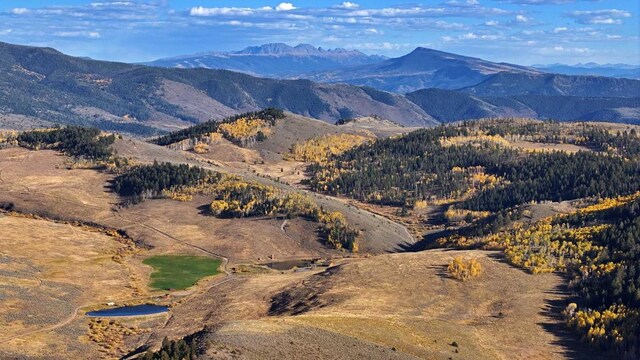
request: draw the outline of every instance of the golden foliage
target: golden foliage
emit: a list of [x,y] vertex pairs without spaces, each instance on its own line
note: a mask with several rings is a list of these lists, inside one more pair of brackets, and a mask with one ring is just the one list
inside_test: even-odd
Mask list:
[[419,200],[414,203],[413,208],[415,210],[422,210],[427,208],[427,202],[424,200]]
[[[485,169],[479,166],[465,168],[459,167],[453,167],[451,170],[451,175],[460,181],[461,185],[459,190],[451,192],[445,196],[431,198],[429,202],[435,205],[447,205],[467,199],[472,197],[479,192],[483,190],[493,188],[499,185],[504,185],[510,183],[503,178],[493,175],[485,173]],[[424,182],[428,182],[434,179],[426,178]],[[480,218],[485,216],[480,214],[476,214]]]
[[209,147],[207,144],[203,143],[199,143],[194,146],[193,151],[198,154],[203,154],[208,153],[209,149]]
[[187,202],[192,200],[193,198],[194,197],[190,194],[186,194],[182,192],[174,190],[166,190],[166,189],[162,191],[162,196],[176,201]]
[[246,146],[254,142],[262,134],[265,138],[271,134],[271,129],[269,123],[261,119],[245,118],[241,118],[232,122],[220,124],[218,130],[224,137],[233,142],[238,143],[243,146]]
[[603,311],[589,309],[581,311],[575,303],[570,303],[565,310],[565,315],[568,325],[576,329],[583,334],[583,338],[590,343],[601,345],[616,344],[620,344],[626,339],[635,337],[640,329],[640,311],[637,309],[632,309],[628,308],[623,305],[613,305]]
[[445,211],[444,216],[448,222],[458,222],[464,220],[475,220],[485,218],[491,215],[491,212],[485,211],[474,211],[461,209],[457,209],[451,206]]
[[577,214],[585,214],[602,211],[618,207],[628,203],[640,197],[640,191],[630,195],[617,197],[618,198],[610,198],[604,199],[592,205],[587,206],[576,211]]
[[16,140],[19,133],[16,131],[0,131],[0,144],[18,145],[17,144],[17,140]]
[[208,138],[209,143],[214,143],[218,142],[223,139],[223,135],[217,132],[212,132],[207,135],[207,140]]
[[451,276],[459,280],[465,281],[472,278],[479,276],[481,273],[481,264],[475,259],[466,260],[461,256],[457,256],[451,260],[447,267],[447,270]]
[[494,249],[503,249],[508,260],[511,264],[522,267],[534,273],[552,272],[558,270],[565,270],[568,264],[579,265],[586,253],[595,253],[601,251],[603,247],[593,244],[592,240],[594,236],[606,229],[610,225],[602,225],[582,227],[573,229],[560,225],[552,225],[550,219],[539,222],[529,227],[518,226],[511,230],[492,235],[485,239],[485,248]]
[[348,134],[337,134],[333,135],[326,135],[309,139],[302,143],[293,144],[287,159],[304,162],[326,162],[330,156],[340,154],[350,149],[358,146],[370,140],[371,138],[358,135]]
[[321,229],[326,235],[328,243],[338,249],[344,248],[354,252],[358,251],[358,239],[359,232],[349,227],[344,215],[338,212],[328,212],[322,209],[310,196],[294,192],[285,192],[273,187],[251,181],[247,181],[237,176],[226,175],[217,182],[204,184],[197,187],[186,188],[182,190],[190,194],[198,193],[212,195],[216,198],[210,203],[210,210],[214,216],[223,217],[243,217],[256,215],[269,216],[280,214],[289,218],[302,217],[322,224]]
[[136,335],[148,332],[134,327],[125,325],[120,322],[115,320],[97,319],[92,319],[89,323],[89,329],[88,338],[100,347],[100,351],[108,354],[112,356],[125,353],[127,349],[125,345],[124,337],[130,335]]
[[506,147],[510,145],[509,141],[498,135],[486,135],[478,134],[480,135],[464,136],[458,136],[446,138],[441,138],[440,142],[442,146],[448,147],[449,146],[455,146],[467,144],[493,144]]

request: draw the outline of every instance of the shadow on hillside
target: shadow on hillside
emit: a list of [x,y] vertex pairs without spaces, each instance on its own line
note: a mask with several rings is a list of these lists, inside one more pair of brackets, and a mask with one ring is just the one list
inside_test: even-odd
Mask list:
[[394,249],[389,251],[390,253],[405,252],[417,252],[435,248],[439,247],[437,244],[437,240],[447,237],[454,234],[454,230],[448,230],[440,230],[424,235],[422,239],[414,243],[409,243],[407,242],[399,244]]
[[[549,320],[538,324],[545,330],[554,335],[556,339],[550,344],[562,347],[563,352],[557,355],[573,360],[611,360],[616,359],[616,357],[603,351],[594,348],[580,339],[580,335],[565,325],[563,311],[567,304],[571,302],[571,298],[564,298],[561,299],[547,300],[544,308],[539,313]],[[569,293],[568,287],[566,283],[569,279],[564,279],[565,283],[559,285],[554,289],[547,292],[547,294],[558,295],[565,295]]]

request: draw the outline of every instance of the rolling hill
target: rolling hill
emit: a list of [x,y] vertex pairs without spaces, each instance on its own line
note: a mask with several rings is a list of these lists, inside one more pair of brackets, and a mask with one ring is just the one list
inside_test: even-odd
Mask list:
[[478,96],[455,91],[436,89],[426,89],[406,94],[407,98],[415,103],[437,120],[441,122],[446,122],[484,118],[507,117],[516,117],[559,120],[557,121],[604,121],[636,124],[640,123],[640,97],[627,98],[617,97],[588,97],[553,95]]
[[597,76],[574,76],[553,74],[498,73],[477,84],[460,90],[467,93],[482,96],[542,95],[559,95],[589,97],[640,97],[640,80],[610,78]]
[[436,123],[431,117],[402,96],[348,85],[317,84],[307,80],[278,80],[254,77],[244,74],[220,70],[196,69],[170,69],[91,60],[67,56],[53,49],[18,46],[0,42],[0,90],[0,113],[26,116],[35,119],[68,124],[91,124],[106,129],[145,134],[158,130],[169,130],[212,119],[220,118],[236,113],[268,107],[277,107],[291,112],[332,122],[342,118],[375,114],[401,123],[427,127]]
[[[359,119],[337,126],[291,114],[273,115],[275,119],[260,141],[248,145],[209,133],[208,151],[161,146],[126,137],[102,136],[95,130],[75,128],[10,134],[0,141],[0,222],[3,232],[3,280],[11,296],[0,297],[0,315],[9,320],[0,335],[0,358],[92,358],[183,359],[187,358],[296,359],[307,352],[324,358],[375,359],[454,358],[459,359],[598,359],[637,358],[638,320],[637,281],[640,187],[638,172],[640,145],[636,126],[609,124],[571,124],[509,119],[494,119],[413,131],[404,135],[374,137],[367,128],[376,124],[392,131],[394,124],[377,119]],[[312,218],[291,212],[219,216],[207,210],[229,196],[252,205],[261,200],[259,189],[307,200],[291,209],[316,206],[362,231],[357,253],[329,247]],[[220,263],[219,274],[203,278],[187,289],[156,289],[148,262],[159,257],[196,257]],[[347,134],[372,136],[368,142],[315,165],[285,157],[294,145],[320,136]],[[168,306],[168,311],[151,316],[104,319],[89,317],[92,311],[137,304]],[[152,195],[133,203],[120,185],[132,180]],[[457,260],[477,264],[476,275],[460,279],[452,269]],[[85,161],[94,158],[94,149],[110,150],[100,156],[118,171]],[[182,280],[192,263],[181,271],[165,269],[169,281]],[[583,271],[592,264],[595,269],[611,269],[595,276]],[[619,341],[608,334],[623,334]]]
[[248,47],[240,51],[226,52],[213,52],[181,56],[161,59],[146,63],[144,65],[174,68],[198,68],[221,69],[245,73],[257,76],[274,77],[287,77],[296,76],[302,73],[332,70],[348,66],[369,64],[381,61],[386,57],[375,55],[367,55],[358,51],[353,51],[342,49],[329,49],[317,48],[308,44],[300,44],[294,47],[281,43],[272,43],[259,46]]
[[[597,77],[579,77],[558,75],[501,73],[493,75],[483,75],[495,71],[520,68],[451,55],[454,63],[473,64],[474,68],[465,67],[457,81],[465,82],[474,77],[490,76],[479,84],[459,91],[430,90],[404,95],[382,91],[372,87],[343,84],[319,83],[308,80],[285,80],[254,77],[246,74],[223,70],[162,68],[92,60],[67,56],[53,49],[21,46],[0,43],[0,128],[22,129],[56,123],[91,125],[105,130],[124,132],[141,136],[150,136],[210,120],[216,120],[235,114],[272,107],[333,123],[337,120],[374,115],[405,126],[429,127],[443,122],[491,116],[523,116],[541,119],[574,120],[601,120],[636,123],[640,120],[639,99],[630,97],[640,93],[640,81]],[[412,69],[419,72],[421,53],[446,62],[447,54],[423,49],[405,57],[401,64],[388,60],[386,70],[380,69],[382,75]],[[421,77],[416,75],[400,81],[418,81]],[[444,78],[453,78],[448,67]]]

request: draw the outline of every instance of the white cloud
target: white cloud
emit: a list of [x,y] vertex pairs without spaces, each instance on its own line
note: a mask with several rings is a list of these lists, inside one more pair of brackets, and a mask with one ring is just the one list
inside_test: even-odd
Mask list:
[[453,22],[453,23],[446,22],[446,21],[439,20],[432,23],[428,23],[424,25],[426,25],[434,28],[443,29],[462,29],[466,28],[464,24],[460,23]]
[[409,48],[414,48],[416,44],[400,43],[383,42],[381,43],[363,43],[358,45],[357,48],[362,50],[379,51],[384,51],[397,50]]
[[379,35],[383,34],[383,32],[377,29],[373,28],[369,28],[362,31],[358,32],[358,34],[365,35]]
[[484,25],[489,26],[498,26],[499,24],[499,22],[495,20],[490,20],[492,21],[488,21],[484,23]]
[[472,32],[470,32],[459,36],[459,38],[464,40],[477,39],[478,37],[479,36]]
[[568,28],[566,27],[558,27],[554,28],[552,32],[555,33],[559,33],[568,31]]
[[277,12],[278,11],[287,11],[294,10],[297,8],[291,3],[281,3],[275,8]]
[[[573,54],[587,54],[591,52],[592,51],[588,48],[573,48],[569,47],[569,48],[562,46],[555,46],[554,48],[553,46],[553,51],[557,52]],[[543,50],[550,50],[547,48],[543,48]]]
[[356,3],[350,2],[345,2],[341,3],[343,4],[335,5],[334,8],[345,9],[354,9],[359,7],[360,5]]
[[371,9],[361,10],[351,11],[348,15],[361,17],[380,16],[392,16],[415,15],[423,14],[429,10],[419,7],[415,7],[413,8],[408,8],[404,9],[396,8]]
[[452,6],[465,7],[481,5],[480,4],[478,0],[467,0],[463,1],[455,0],[450,0],[446,2],[447,5]]
[[14,30],[10,29],[6,29],[4,30],[0,30],[0,36],[5,35],[11,34],[10,33]]
[[213,8],[207,8],[201,6],[195,7],[190,9],[190,15],[195,16],[202,16],[235,15],[251,15],[254,13],[254,9],[250,8],[235,8],[231,7]]
[[526,23],[530,21],[530,19],[523,15],[517,15],[515,19],[517,23]]
[[464,34],[458,35],[457,37],[449,36],[443,36],[442,39],[445,42],[450,42],[462,40],[499,40],[505,38],[501,35],[497,34],[478,34],[473,32],[469,32]]
[[97,2],[91,3],[91,6],[96,7],[104,7],[123,6],[131,6],[135,4],[131,2],[114,1],[116,2]]
[[19,15],[28,13],[29,11],[29,9],[25,8],[15,8],[11,10],[11,13]]
[[565,4],[574,3],[580,1],[589,1],[594,2],[600,0],[502,0],[502,2],[525,5],[552,5]]
[[631,17],[631,13],[627,11],[615,9],[604,9],[606,10],[584,11],[573,11],[567,14],[568,17],[574,18],[576,22],[583,24],[602,25],[609,25],[622,24],[623,20],[622,19]]
[[54,36],[61,37],[81,37],[86,38],[97,39],[101,37],[99,32],[93,31],[61,31],[53,33]]

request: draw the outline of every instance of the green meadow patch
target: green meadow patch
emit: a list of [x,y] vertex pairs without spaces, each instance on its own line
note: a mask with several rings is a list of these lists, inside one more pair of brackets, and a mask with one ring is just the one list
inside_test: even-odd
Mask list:
[[223,261],[209,257],[195,256],[184,256],[162,255],[148,258],[143,261],[144,264],[152,266],[154,270],[151,275],[151,287],[157,289],[185,289],[195,284],[201,279],[208,276],[214,275],[219,273],[218,269]]

